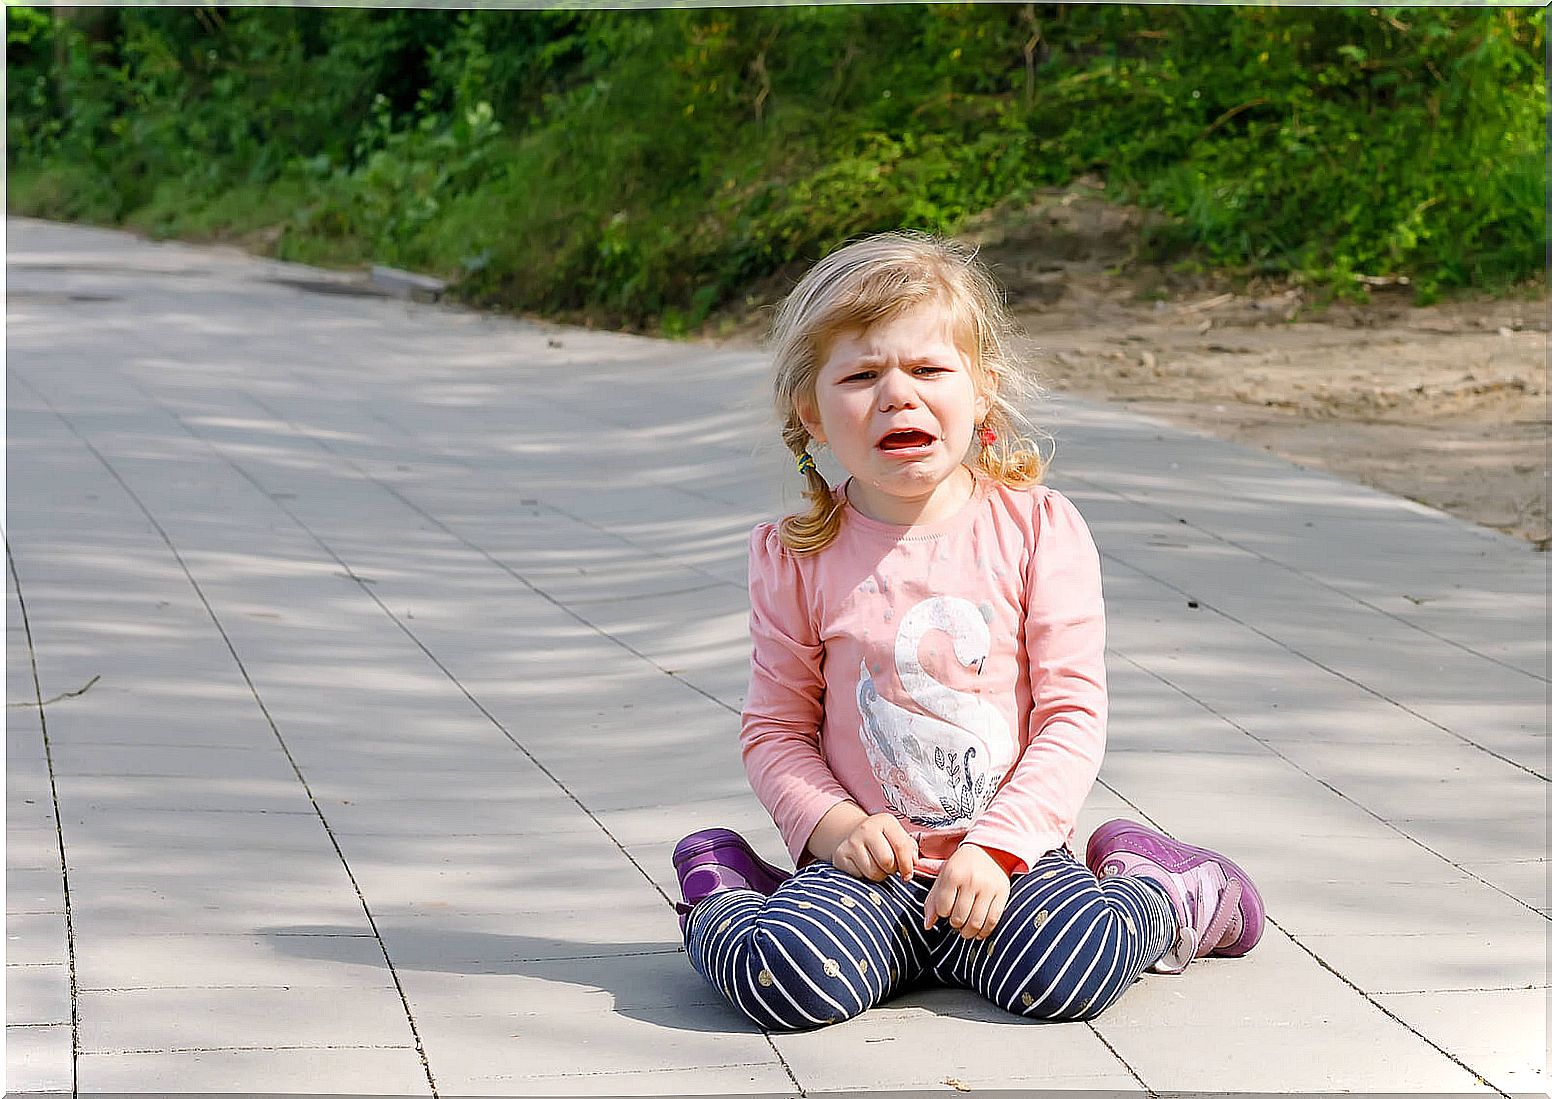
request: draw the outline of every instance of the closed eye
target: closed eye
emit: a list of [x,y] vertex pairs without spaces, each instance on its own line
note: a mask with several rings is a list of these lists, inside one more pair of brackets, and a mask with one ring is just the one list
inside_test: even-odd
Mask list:
[[[928,377],[949,373],[949,368],[925,363],[912,367],[913,376]],[[841,383],[868,381],[873,380],[877,375],[876,370],[860,370],[844,376],[839,379]]]

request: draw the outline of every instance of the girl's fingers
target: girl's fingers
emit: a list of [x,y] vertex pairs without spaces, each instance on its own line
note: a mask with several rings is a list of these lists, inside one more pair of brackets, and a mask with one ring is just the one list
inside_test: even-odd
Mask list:
[[924,929],[930,931],[940,917],[947,916],[953,909],[957,892],[956,888],[950,885],[940,875],[930,891],[924,906]]
[[988,910],[987,918],[980,933],[979,937],[983,939],[989,937],[998,924],[1005,910],[1008,898],[1006,894],[998,893],[993,898]]
[[895,853],[887,837],[876,833],[866,838],[866,852],[873,866],[878,872],[876,877],[870,876],[873,881],[881,881],[896,869]]
[[984,937],[984,932],[993,896],[983,893],[975,898],[975,903],[971,908],[961,928],[961,934],[966,938],[979,938]]
[[889,833],[888,838],[891,843],[894,857],[894,868],[905,881],[909,882],[914,869],[915,849],[915,840],[901,828],[896,828]]
[[949,914],[949,922],[955,929],[963,931],[974,925],[971,921],[971,917],[981,900],[981,896],[972,888],[967,887],[957,890],[954,904]]
[[841,849],[838,849],[834,861],[836,866],[852,876],[871,881],[874,871],[870,857],[860,845],[849,844],[850,849],[843,854]]

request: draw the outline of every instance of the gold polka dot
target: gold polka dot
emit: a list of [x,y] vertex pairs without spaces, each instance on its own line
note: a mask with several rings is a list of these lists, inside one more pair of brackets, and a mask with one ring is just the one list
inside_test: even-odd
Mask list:
[[1081,999],[1074,1007],[1075,1014],[1080,1014],[1086,1010],[1090,1003],[1090,999]]
[[851,896],[843,896],[841,900],[842,905],[849,909],[856,907],[856,902]]
[[733,922],[731,917],[725,919],[718,925],[717,930],[718,933],[723,933],[730,927],[732,922]]
[[1043,909],[1037,912],[1033,920],[1034,927],[1038,930],[1049,920],[1050,914],[1048,910]]
[[797,901],[797,906],[802,909],[811,909],[815,906],[811,902],[803,901]]
[[899,975],[898,970],[892,963],[887,970],[891,981],[898,980]]
[[764,987],[769,987],[774,983],[774,979],[769,970],[763,969],[757,975],[758,982]]
[[826,958],[823,963],[823,970],[825,974],[830,977],[840,977],[840,967],[838,962],[833,959]]
[[1136,933],[1136,928],[1135,923],[1129,915],[1123,914],[1122,919],[1129,933]]
[[857,966],[859,973],[866,973],[868,969],[868,961],[865,959],[859,959],[857,962]]
[[1021,1001],[1025,1008],[1033,1007],[1035,1001],[1031,994],[1026,992],[1021,996]]
[[992,954],[994,945],[992,941],[988,939],[989,940],[985,940],[985,954],[989,956]]
[[882,907],[885,903],[883,897],[879,894],[875,893],[870,895],[871,899],[876,906]]
[[1060,874],[1060,870],[1051,870],[1041,875],[1041,880],[1049,880],[1056,877]]

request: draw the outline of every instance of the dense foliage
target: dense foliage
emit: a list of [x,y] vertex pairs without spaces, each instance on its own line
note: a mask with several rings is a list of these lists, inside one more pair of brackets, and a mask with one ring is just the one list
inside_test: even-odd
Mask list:
[[684,328],[748,286],[859,232],[904,225],[951,232],[967,216],[1094,173],[1114,195],[1172,215],[1151,244],[1239,271],[1295,274],[1345,292],[1359,275],[1408,275],[1425,299],[1452,288],[1509,286],[1541,271],[1545,246],[1543,9],[1353,9],[963,4],[591,12],[450,11],[277,8],[7,9],[9,204],[12,211],[133,225],[171,235],[254,234],[284,257],[346,264],[370,259],[449,274],[475,300]]

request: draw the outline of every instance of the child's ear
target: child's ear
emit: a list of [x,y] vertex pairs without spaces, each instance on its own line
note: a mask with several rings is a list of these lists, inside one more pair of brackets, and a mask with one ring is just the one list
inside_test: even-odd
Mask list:
[[824,435],[821,422],[815,412],[811,401],[804,399],[800,399],[795,402],[795,410],[800,421],[816,444],[826,445],[826,439]]

